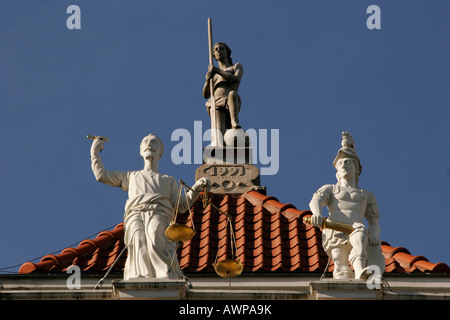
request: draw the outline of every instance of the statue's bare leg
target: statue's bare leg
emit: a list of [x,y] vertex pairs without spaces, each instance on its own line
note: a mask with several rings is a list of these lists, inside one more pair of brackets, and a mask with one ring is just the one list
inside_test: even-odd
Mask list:
[[347,248],[343,246],[339,246],[331,249],[331,259],[333,260],[334,264],[333,278],[338,279],[349,279],[354,277],[354,273],[349,266],[348,262],[348,258],[349,252]]
[[352,248],[350,253],[349,260],[354,270],[356,279],[363,279],[367,278],[368,274],[368,270],[367,263],[368,265],[367,251],[368,237],[365,232],[356,232],[349,237],[350,246],[351,244]]
[[228,100],[227,98],[228,103],[228,107],[230,114],[231,123],[231,127],[234,129],[241,128],[239,124],[238,116],[239,112],[239,108],[240,108],[238,100],[239,98],[236,92],[234,91],[230,91],[228,95]]

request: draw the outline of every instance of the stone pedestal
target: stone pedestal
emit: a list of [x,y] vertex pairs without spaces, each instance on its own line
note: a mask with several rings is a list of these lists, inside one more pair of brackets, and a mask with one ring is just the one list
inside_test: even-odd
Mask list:
[[252,153],[252,147],[215,146],[217,147],[207,146],[203,151],[203,162],[206,164],[253,164]]
[[155,279],[151,279],[121,280],[113,280],[112,282],[114,295],[115,295],[120,299],[143,299],[166,300],[180,300],[186,298],[186,280],[179,280],[161,279],[157,278]]
[[310,296],[315,300],[374,300],[383,299],[382,284],[380,284],[379,289],[369,289],[366,281],[353,279],[347,280],[325,279],[324,280],[311,282],[309,286]]

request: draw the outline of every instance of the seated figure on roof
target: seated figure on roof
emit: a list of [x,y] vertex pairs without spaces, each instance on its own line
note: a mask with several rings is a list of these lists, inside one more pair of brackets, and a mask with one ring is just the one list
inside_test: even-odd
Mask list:
[[[166,278],[175,279],[182,276],[178,260],[173,258],[176,250],[176,244],[165,237],[165,231],[169,225],[172,217],[175,204],[178,198],[179,186],[175,178],[158,172],[159,161],[163,153],[163,143],[157,136],[150,134],[143,139],[140,145],[140,154],[144,160],[144,166],[143,170],[123,172],[105,170],[98,152],[103,149],[103,140],[97,137],[93,142],[91,148],[91,161],[93,173],[98,181],[112,186],[119,187],[128,192],[129,197],[125,204],[124,223],[125,230],[124,239],[128,252],[124,273],[124,280],[136,278]],[[179,199],[179,212],[186,212],[199,194],[189,191],[186,196]],[[199,192],[203,186],[210,187],[210,181],[206,178],[197,180],[192,189]]]
[[[329,216],[327,220],[350,225],[355,229],[349,234],[340,231],[324,228],[322,237],[324,249],[334,263],[333,279],[347,279],[351,278],[366,279],[370,273],[370,266],[374,265],[380,268],[380,276],[385,270],[385,260],[381,252],[379,217],[379,212],[375,196],[372,192],[358,188],[358,181],[362,168],[359,158],[354,147],[353,137],[347,132],[342,132],[342,146],[332,164],[337,170],[337,183],[325,185],[315,192],[309,205],[312,212],[311,223],[320,228],[323,221],[322,210],[323,206],[328,206]],[[368,223],[368,229],[364,223],[364,217]],[[354,269],[350,268],[349,263]]]
[[220,130],[223,136],[227,129],[236,129],[241,128],[238,118],[241,105],[241,99],[238,93],[238,90],[243,73],[243,67],[241,63],[233,64],[231,57],[231,50],[224,42],[217,42],[213,48],[213,54],[214,58],[218,63],[219,67],[210,65],[206,74],[206,81],[203,88],[203,94],[204,98],[209,99],[206,103],[208,113],[210,114],[211,101],[210,81],[213,81],[214,92],[213,92],[216,110],[216,129]]

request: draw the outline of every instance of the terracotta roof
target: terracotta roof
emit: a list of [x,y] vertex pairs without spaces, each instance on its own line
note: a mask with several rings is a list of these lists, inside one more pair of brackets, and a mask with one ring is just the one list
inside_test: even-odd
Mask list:
[[[70,265],[78,265],[82,271],[93,272],[107,270],[114,262],[124,247],[123,238],[123,223],[119,223],[113,230],[100,232],[95,239],[88,239],[84,240],[75,248],[66,248],[60,254],[54,255],[50,254],[43,257],[39,263],[26,262],[19,268],[19,274],[38,273],[52,273],[65,272]],[[116,264],[115,271],[123,270],[126,259],[126,254],[123,254]]]
[[[321,233],[320,229],[304,224],[301,218],[312,213],[298,210],[291,204],[280,203],[276,198],[264,195],[255,191],[251,191],[242,195],[228,195],[210,194],[210,201],[232,217],[237,254],[244,266],[243,273],[260,272],[297,272],[301,273],[312,272],[322,273],[327,264],[328,258],[321,245]],[[204,272],[214,272],[213,264],[217,255],[217,262],[231,256],[230,235],[225,216],[219,213],[209,205],[203,209],[201,201],[197,201],[192,208],[194,224],[197,234],[190,240],[180,245],[178,252],[181,267],[185,273]],[[123,248],[123,223],[119,223],[113,230],[100,232],[96,238],[83,240],[77,248],[65,248],[60,254],[44,256],[39,263],[25,262],[19,270],[19,274],[38,273],[52,273],[65,272],[70,265],[78,265],[83,272],[97,273],[106,271],[114,262]],[[424,257],[411,255],[408,250],[402,247],[394,247],[383,241],[382,250],[386,260],[386,273],[450,273],[450,267],[443,263],[431,263]],[[111,272],[119,272],[123,270],[126,259],[126,253],[124,253]],[[178,214],[178,222],[192,226],[192,222],[187,214]],[[332,261],[327,271],[333,271]]]

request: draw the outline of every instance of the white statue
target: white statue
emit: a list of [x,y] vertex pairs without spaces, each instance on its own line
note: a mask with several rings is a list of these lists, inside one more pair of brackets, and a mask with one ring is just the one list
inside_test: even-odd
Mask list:
[[[119,187],[128,192],[128,199],[125,206],[124,221],[125,232],[124,239],[128,252],[124,273],[124,280],[136,278],[166,278],[175,279],[182,276],[178,261],[174,256],[176,248],[176,244],[165,237],[165,230],[169,225],[173,214],[174,206],[178,198],[179,186],[174,177],[158,173],[158,165],[163,152],[163,143],[157,136],[150,134],[143,139],[140,145],[140,154],[143,158],[145,164],[143,170],[124,172],[105,170],[99,155],[103,147],[103,139],[97,138],[93,141],[91,149],[91,160],[93,173],[98,181],[112,186]],[[187,191],[187,197],[180,197],[179,212],[186,212],[198,195],[191,191]],[[210,187],[210,181],[206,178],[197,180],[192,189],[199,192],[203,186]]]
[[[312,213],[311,223],[320,228],[323,224],[322,208],[327,205],[329,213],[328,221],[351,225],[355,230],[350,234],[330,229],[323,229],[323,246],[327,254],[334,262],[333,278],[338,279],[366,279],[374,270],[369,266],[378,266],[381,275],[385,268],[385,260],[381,252],[379,217],[379,212],[375,196],[372,192],[358,188],[358,179],[362,169],[359,158],[355,150],[353,138],[348,132],[342,132],[342,146],[333,162],[333,164],[337,171],[337,185],[325,185],[315,192],[309,205]],[[364,223],[364,217],[368,223],[368,229]],[[353,269],[349,268],[349,262]]]

